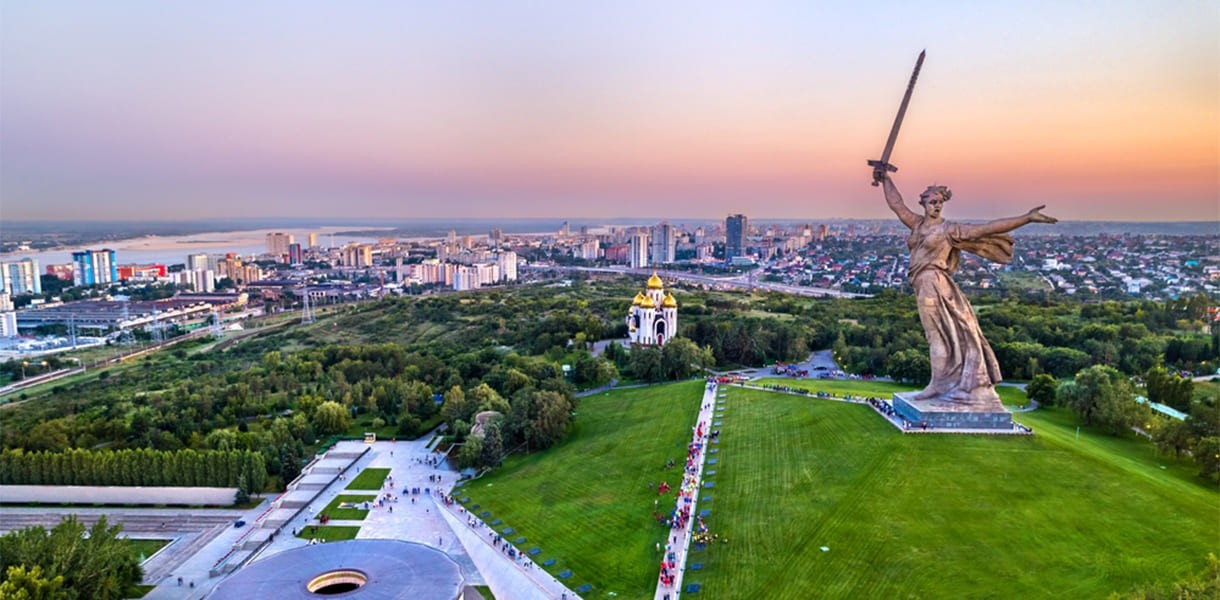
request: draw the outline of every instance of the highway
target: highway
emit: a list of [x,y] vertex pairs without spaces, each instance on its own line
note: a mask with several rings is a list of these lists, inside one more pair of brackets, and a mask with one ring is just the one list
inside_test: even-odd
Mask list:
[[[710,286],[716,289],[749,289],[778,292],[811,297],[868,298],[873,295],[848,292],[827,288],[795,286],[771,282],[749,281],[749,273],[733,277],[715,277],[677,271],[665,271],[657,269],[656,274],[669,282],[674,280]],[[548,270],[575,272],[615,273],[613,274],[648,276],[654,272],[653,268],[634,269],[530,264],[521,266],[522,269],[543,271]]]

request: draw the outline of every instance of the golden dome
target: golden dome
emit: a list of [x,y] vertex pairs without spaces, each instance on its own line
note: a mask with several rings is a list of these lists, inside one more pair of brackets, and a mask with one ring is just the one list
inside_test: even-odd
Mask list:
[[641,303],[640,306],[645,309],[653,309],[657,306],[651,298],[645,297]]
[[644,300],[646,298],[642,292],[638,292],[632,302],[633,306],[637,306],[641,304]]
[[663,288],[663,282],[656,273],[655,270],[653,274],[648,280],[647,283],[647,289],[658,289],[658,290]]
[[675,298],[671,294],[667,294],[664,299],[662,303],[662,308],[677,308],[677,303]]

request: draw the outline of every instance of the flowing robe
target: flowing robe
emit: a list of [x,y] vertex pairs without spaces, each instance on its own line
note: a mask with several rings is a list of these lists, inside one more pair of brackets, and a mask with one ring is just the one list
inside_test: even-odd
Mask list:
[[1011,260],[1013,239],[1005,234],[983,234],[970,225],[949,222],[927,223],[925,217],[921,217],[908,238],[910,253],[909,277],[915,291],[919,316],[930,347],[931,381],[925,389],[917,395],[917,399],[942,399],[975,404],[999,404],[993,386],[1002,380],[999,365],[990,346],[982,334],[971,305],[952,278],[958,267],[961,251],[967,251],[998,263],[1005,264]]

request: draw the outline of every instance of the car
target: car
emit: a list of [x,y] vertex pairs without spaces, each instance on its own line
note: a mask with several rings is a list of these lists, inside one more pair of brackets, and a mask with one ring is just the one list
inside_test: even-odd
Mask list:
[[243,520],[238,520],[234,522],[234,527],[236,528],[240,528],[246,526],[246,522]]

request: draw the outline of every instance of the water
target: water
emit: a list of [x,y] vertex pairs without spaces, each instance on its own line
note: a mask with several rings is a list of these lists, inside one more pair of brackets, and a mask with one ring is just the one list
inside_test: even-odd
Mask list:
[[233,253],[247,259],[266,253],[265,235],[277,231],[293,234],[295,242],[307,245],[310,232],[318,234],[318,245],[325,247],[340,247],[350,242],[365,243],[374,243],[381,238],[332,234],[352,227],[320,227],[307,229],[266,229],[203,233],[178,236],[149,236],[95,244],[87,246],[36,252],[21,252],[0,254],[0,261],[6,262],[15,261],[28,257],[38,260],[41,273],[47,266],[71,263],[72,251],[110,249],[115,250],[115,263],[120,265],[131,264],[184,264],[188,255],[203,253],[211,255]]

